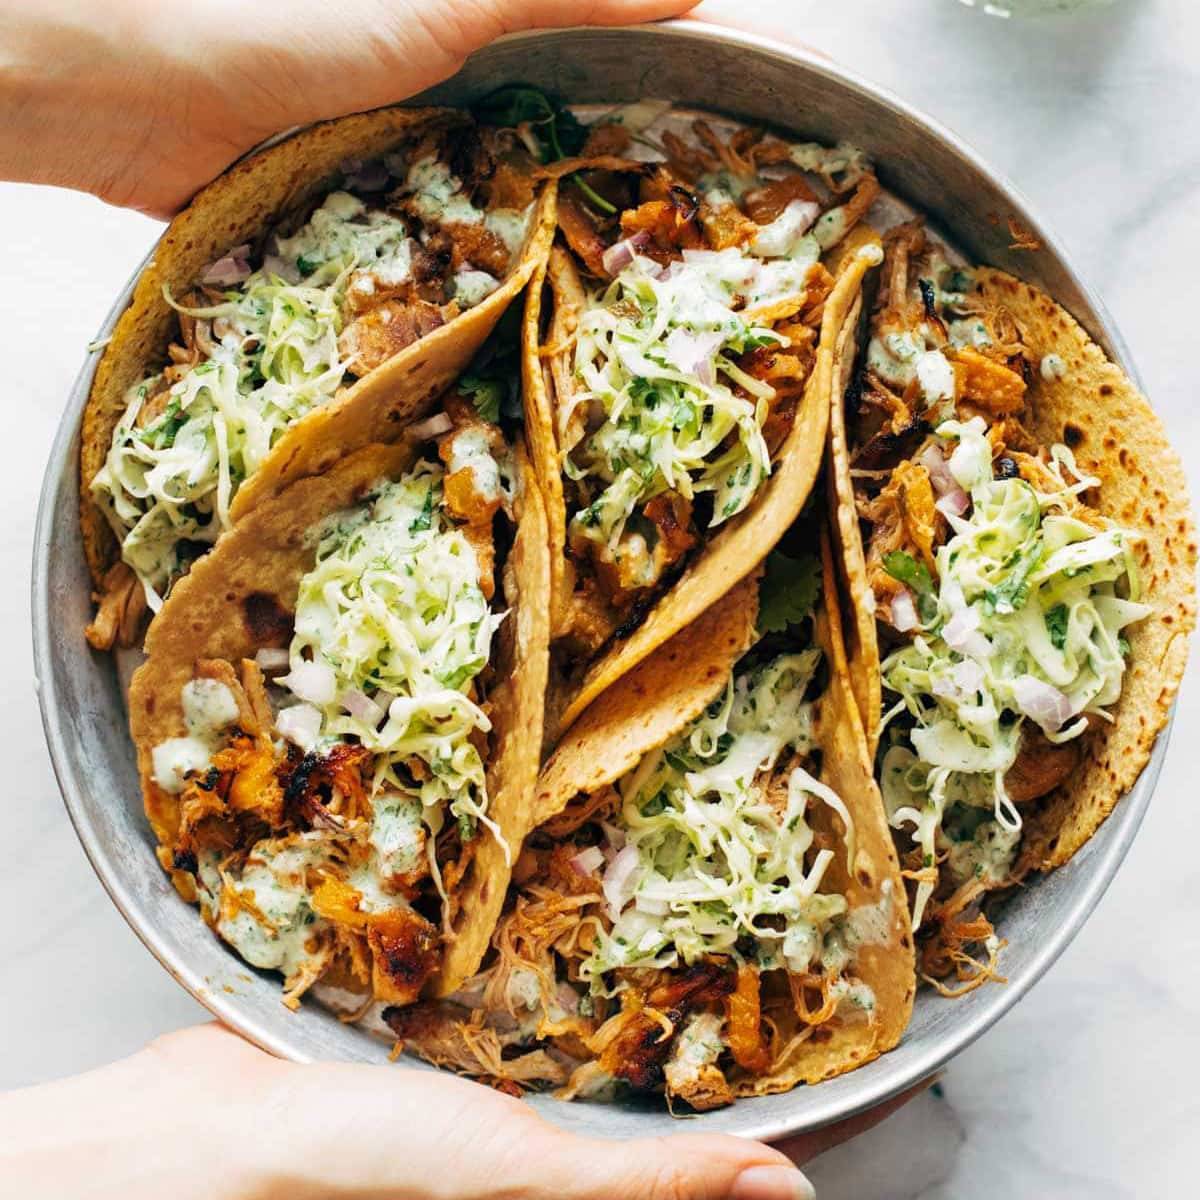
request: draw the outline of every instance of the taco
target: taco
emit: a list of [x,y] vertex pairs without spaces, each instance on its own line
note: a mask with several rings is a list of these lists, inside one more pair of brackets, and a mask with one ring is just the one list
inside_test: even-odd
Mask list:
[[201,192],[167,229],[103,352],[84,414],[81,451],[82,520],[85,549],[100,608],[87,636],[97,649],[136,642],[146,608],[156,611],[173,583],[234,522],[293,481],[325,470],[341,455],[392,438],[429,409],[465,367],[546,252],[551,231],[529,153],[510,135],[452,111],[389,108],[315,125],[238,163]]
[[402,1046],[436,1063],[512,1088],[554,1086],[563,1098],[609,1096],[619,1089],[657,1093],[700,1110],[829,1078],[860,1066],[897,1044],[910,1016],[915,988],[912,938],[901,877],[845,674],[836,607],[830,607],[832,580],[815,559],[776,553],[740,581],[697,622],[677,634],[614,685],[575,723],[543,770],[535,806],[536,828],[518,862],[511,905],[496,929],[491,957],[477,976],[449,1000],[383,1012]]
[[526,405],[531,455],[547,500],[550,527],[555,663],[548,731],[566,729],[597,696],[750,572],[796,518],[819,469],[828,417],[832,351],[867,267],[878,260],[878,248],[856,228],[880,190],[869,166],[856,150],[787,143],[744,128],[722,137],[708,124],[656,107],[652,125],[642,128],[629,109],[585,128],[578,154],[545,169],[559,180],[556,217],[559,240],[530,288],[526,313]]
[[185,899],[199,904],[205,922],[249,964],[283,974],[285,1000],[292,1006],[318,979],[394,1005],[454,989],[477,968],[503,903],[512,863],[527,832],[538,765],[548,648],[545,513],[520,441],[511,443],[461,395],[451,394],[444,407],[392,444],[363,447],[321,476],[301,480],[255,508],[179,581],[146,634],[147,659],[132,680],[128,705],[148,818],[159,843],[158,858]]
[[1012,887],[1031,871],[1061,866],[1087,841],[1142,770],[1178,688],[1194,618],[1195,541],[1184,474],[1158,419],[1138,390],[1062,308],[1036,289],[1000,271],[957,265],[917,221],[891,229],[861,370],[844,393],[836,391],[830,439],[836,521],[854,635],[850,666],[865,725],[877,747],[882,792],[910,882],[924,976],[946,992],[966,991],[994,975],[1000,943],[981,905],[990,893]]

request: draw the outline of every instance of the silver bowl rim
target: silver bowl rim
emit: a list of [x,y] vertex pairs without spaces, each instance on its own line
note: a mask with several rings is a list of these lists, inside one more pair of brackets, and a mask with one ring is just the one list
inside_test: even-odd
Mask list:
[[[56,492],[62,475],[79,469],[73,447],[99,355],[89,350],[74,383],[50,451],[40,493],[34,537],[31,597],[35,685],[53,770],[69,816],[89,862],[115,906],[144,945],[174,979],[219,1020],[277,1057],[297,1057],[286,1038],[241,1013],[235,996],[215,992],[189,964],[174,957],[129,892],[118,866],[98,835],[89,812],[86,782],[69,773],[66,746],[69,735],[52,668],[51,633],[55,621],[48,584],[50,562],[56,551],[48,535],[56,507]],[[882,1103],[936,1073],[1007,1013],[1045,973],[1070,944],[1111,883],[1140,827],[1160,773],[1174,717],[1173,711],[1142,774],[1106,822],[1103,853],[1088,857],[1086,878],[1067,908],[1057,911],[1058,926],[1025,963],[1019,977],[991,991],[989,1002],[971,1010],[952,1032],[920,1054],[903,1056],[901,1046],[853,1075],[863,1082],[848,1103],[821,1107],[818,1087],[797,1089],[805,1097],[794,1113],[764,1120],[751,1118],[724,1123],[724,1130],[766,1141],[831,1124]],[[609,28],[604,32],[681,33],[696,39],[744,46],[773,56],[826,79],[832,86],[855,91],[870,101],[892,109],[939,139],[1002,192],[1012,211],[1056,259],[1097,318],[1099,340],[1136,382],[1141,382],[1126,345],[1105,306],[1072,265],[1060,243],[1009,179],[986,163],[959,135],[890,92],[813,49],[689,17],[649,25]],[[136,280],[155,252],[152,247],[117,297],[97,334],[97,342],[108,337],[129,301]],[[578,32],[580,27],[512,33],[499,40],[508,43],[543,41]],[[290,129],[263,143],[267,146],[289,135]]]

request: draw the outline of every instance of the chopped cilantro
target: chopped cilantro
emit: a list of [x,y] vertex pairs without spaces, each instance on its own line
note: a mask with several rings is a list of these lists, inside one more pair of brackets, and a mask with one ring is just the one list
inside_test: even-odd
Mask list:
[[543,164],[579,154],[587,136],[586,129],[568,108],[536,87],[522,84],[509,84],[496,89],[474,106],[475,115],[484,123],[510,128],[528,123],[539,147]]
[[1016,611],[1023,607],[1030,593],[1030,577],[1043,556],[1043,544],[1040,536],[1004,565],[1010,568],[1009,574],[996,588],[988,589],[985,595],[985,603],[995,612]]
[[1056,649],[1063,650],[1066,641],[1068,625],[1068,610],[1064,604],[1058,604],[1045,612],[1045,621],[1051,642]]
[[409,533],[423,532],[430,529],[432,524],[433,500],[433,487],[427,490],[420,514],[411,521],[409,527]]

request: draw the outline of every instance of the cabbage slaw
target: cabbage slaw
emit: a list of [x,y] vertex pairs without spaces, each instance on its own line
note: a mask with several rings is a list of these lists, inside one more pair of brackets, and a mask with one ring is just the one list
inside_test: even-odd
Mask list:
[[[121,544],[122,556],[142,582],[151,611],[157,611],[173,579],[229,525],[229,506],[240,484],[255,472],[287,428],[339,393],[353,364],[339,340],[355,302],[368,304],[376,289],[401,285],[413,278],[413,257],[429,234],[405,216],[367,204],[349,191],[335,190],[292,236],[270,235],[260,268],[249,270],[249,247],[239,247],[207,269],[199,282],[222,287],[223,301],[195,308],[165,298],[179,313],[198,322],[199,362],[172,371],[180,376],[165,389],[161,371],[131,387],[104,464],[91,483],[91,492]],[[484,224],[514,252],[525,238],[530,210],[485,212],[473,206],[459,179],[429,156],[406,168],[397,155],[388,155],[388,169],[404,178],[396,194],[425,220],[456,224]],[[500,284],[482,271],[461,271],[447,284],[463,309],[479,302]]]
[[[421,460],[398,480],[383,485],[365,502],[317,527],[316,563],[300,582],[287,674],[279,680],[299,701],[279,712],[276,728],[305,751],[320,753],[349,737],[375,755],[371,794],[376,822],[371,841],[382,858],[411,870],[415,863],[400,861],[420,840],[419,821],[436,837],[448,815],[458,820],[464,839],[475,835],[477,822],[502,835],[488,815],[485,767],[474,739],[490,730],[490,720],[472,695],[474,681],[488,663],[492,637],[506,615],[492,611],[480,587],[477,556],[463,532],[455,527],[442,506],[442,465]],[[434,877],[438,879],[432,836],[426,847]]]
[[[1138,575],[1132,549],[1137,535],[1100,519],[1084,520],[1072,499],[1100,482],[1080,472],[1067,446],[1052,446],[1041,490],[1023,478],[992,478],[992,450],[982,417],[965,421],[945,421],[936,428],[936,443],[949,451],[948,472],[970,498],[969,514],[939,504],[953,534],[937,553],[938,581],[934,607],[908,644],[891,653],[881,665],[884,687],[898,698],[884,717],[884,726],[903,712],[913,719],[909,731],[895,730],[882,760],[882,789],[892,828],[909,829],[928,869],[945,857],[957,883],[973,876],[1001,882],[1016,853],[1022,821],[1005,785],[1005,776],[1019,756],[1023,734],[1032,726],[1053,745],[1081,737],[1091,719],[1110,720],[1107,708],[1120,697],[1127,650],[1120,631],[1153,611],[1138,600]],[[918,926],[936,883],[928,876],[918,883],[913,923]]]
[[607,993],[602,974],[619,967],[667,968],[711,954],[728,954],[741,962],[748,939],[752,938],[756,963],[764,970],[785,964],[793,971],[805,971],[819,957],[834,920],[847,911],[845,897],[817,892],[835,852],[821,848],[806,869],[804,859],[815,837],[805,815],[815,799],[837,811],[847,827],[848,854],[852,856],[853,822],[839,796],[796,763],[788,767],[781,796],[768,794],[768,781],[782,760],[806,754],[812,747],[812,705],[803,698],[821,657],[819,649],[782,655],[734,677],[706,713],[664,747],[652,753],[617,786],[622,800],[617,831],[622,847],[605,872],[604,887],[613,927],[601,936],[580,971],[595,993]]
[[[811,267],[820,259],[820,246],[804,232],[803,221],[765,247],[777,258],[756,257],[736,247],[720,251],[688,250],[667,268],[637,253],[604,290],[591,296],[580,322],[572,363],[577,387],[559,415],[559,437],[566,475],[587,485],[593,498],[572,517],[572,534],[597,541],[615,560],[629,520],[640,505],[669,489],[689,499],[700,493],[713,492],[712,528],[744,510],[772,470],[762,430],[775,389],[742,370],[735,357],[758,346],[787,345],[787,339],[753,320],[753,306],[804,296]],[[597,428],[585,435],[575,415],[598,406],[604,414]]]

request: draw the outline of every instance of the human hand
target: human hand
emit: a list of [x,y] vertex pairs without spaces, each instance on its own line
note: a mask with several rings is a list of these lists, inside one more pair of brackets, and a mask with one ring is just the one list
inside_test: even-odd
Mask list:
[[347,1064],[300,1065],[273,1059],[218,1025],[207,1025],[162,1037],[130,1058],[82,1076],[0,1097],[0,1194],[52,1200],[162,1200],[364,1200],[779,1200],[802,1200],[813,1195],[809,1184],[782,1154],[759,1144],[727,1136],[686,1134],[612,1144],[578,1137],[552,1127],[521,1101],[445,1073]]
[[544,26],[635,23],[684,13],[695,0],[454,0],[255,0],[114,0],[101,6],[75,0],[44,0],[35,7],[19,0],[0,0],[0,112],[0,178],[72,187],[157,217],[169,216],[233,160],[264,139],[288,127],[403,100],[454,73],[469,54],[506,32]]

